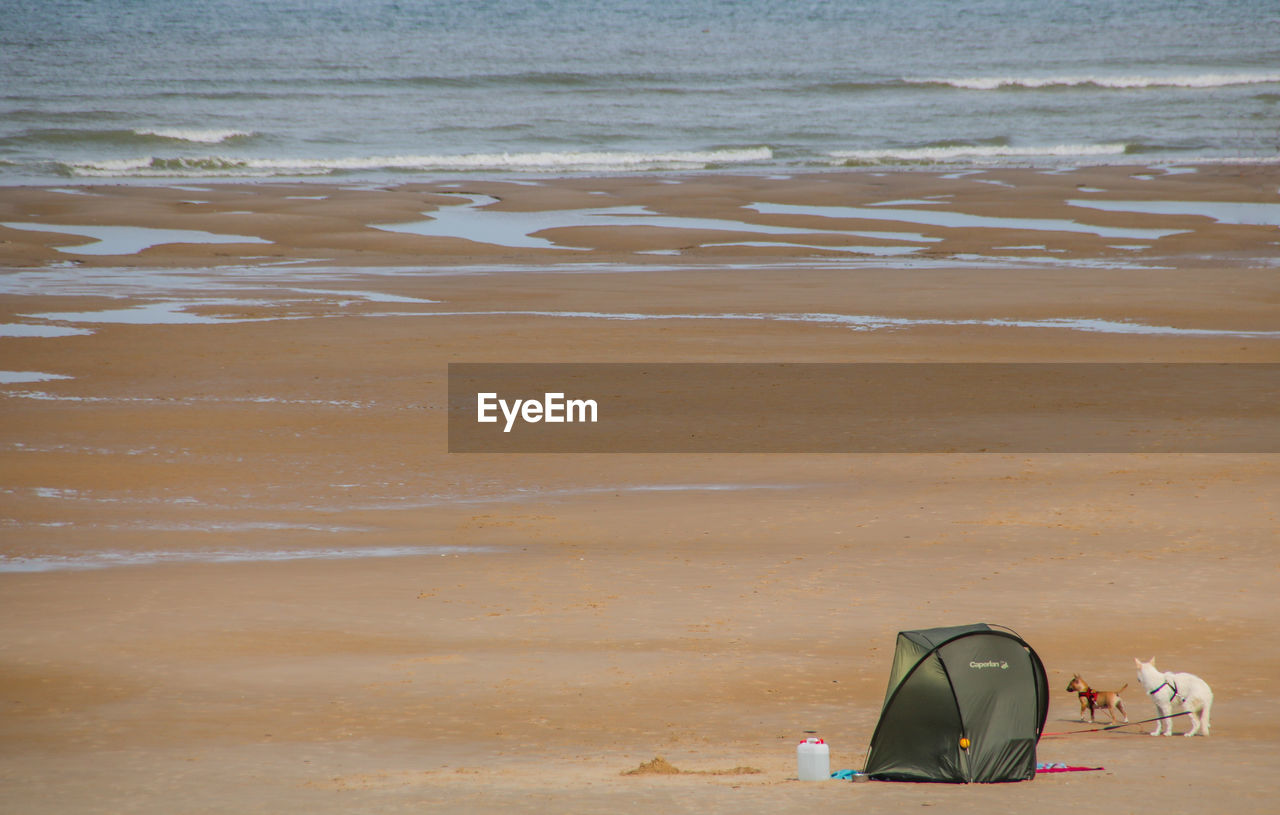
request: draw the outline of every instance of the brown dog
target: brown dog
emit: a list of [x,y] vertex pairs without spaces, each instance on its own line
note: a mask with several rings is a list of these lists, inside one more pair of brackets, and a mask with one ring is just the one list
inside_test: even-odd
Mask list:
[[1117,711],[1123,718],[1123,722],[1128,722],[1127,713],[1119,694],[1127,688],[1127,683],[1118,690],[1114,691],[1095,691],[1077,673],[1066,690],[1077,693],[1081,707],[1081,721],[1085,721],[1085,713],[1088,712],[1090,722],[1095,721],[1094,717],[1096,709],[1106,709],[1109,713],[1113,724],[1116,720]]

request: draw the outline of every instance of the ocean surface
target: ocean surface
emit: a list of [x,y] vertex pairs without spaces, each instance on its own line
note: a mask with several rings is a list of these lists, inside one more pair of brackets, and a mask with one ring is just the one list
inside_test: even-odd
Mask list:
[[847,166],[1172,164],[1211,161],[1280,162],[1280,0],[825,0],[190,0],[0,0],[0,185],[141,179],[327,178],[333,180],[411,181],[462,175],[629,173],[655,170],[789,172]]

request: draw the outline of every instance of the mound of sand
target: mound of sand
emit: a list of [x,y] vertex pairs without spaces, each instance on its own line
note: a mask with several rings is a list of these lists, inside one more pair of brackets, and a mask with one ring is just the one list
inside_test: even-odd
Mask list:
[[623,772],[622,775],[646,775],[655,774],[662,775],[679,774],[683,772],[668,762],[663,757],[658,756],[647,762],[642,762],[637,768]]
[[642,762],[637,768],[623,772],[622,775],[648,775],[652,774],[661,775],[681,774],[700,775],[739,775],[758,774],[764,772],[759,769],[747,766],[739,766],[726,770],[684,771],[671,764],[662,757],[658,756],[648,762]]

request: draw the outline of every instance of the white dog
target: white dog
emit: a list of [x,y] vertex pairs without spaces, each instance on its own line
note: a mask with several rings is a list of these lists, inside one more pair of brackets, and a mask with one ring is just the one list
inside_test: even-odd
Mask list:
[[[1210,712],[1213,700],[1213,694],[1208,684],[1198,676],[1188,673],[1161,672],[1154,666],[1154,657],[1147,663],[1135,658],[1138,679],[1153,701],[1161,717],[1170,716],[1175,701],[1190,713],[1192,725],[1186,736],[1210,735]],[[1164,718],[1157,721],[1153,736],[1165,735],[1172,736],[1173,726],[1172,719]]]

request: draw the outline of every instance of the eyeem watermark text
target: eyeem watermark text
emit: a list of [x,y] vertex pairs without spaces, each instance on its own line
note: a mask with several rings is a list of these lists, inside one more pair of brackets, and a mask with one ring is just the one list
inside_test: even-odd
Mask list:
[[566,399],[563,392],[545,392],[541,400],[516,398],[510,401],[500,398],[496,392],[477,393],[477,423],[495,423],[499,421],[497,410],[505,419],[504,433],[509,433],[517,420],[533,424],[540,422],[553,423],[573,423],[577,422],[594,423],[598,422],[598,405],[595,399]]

